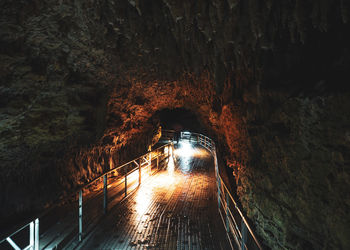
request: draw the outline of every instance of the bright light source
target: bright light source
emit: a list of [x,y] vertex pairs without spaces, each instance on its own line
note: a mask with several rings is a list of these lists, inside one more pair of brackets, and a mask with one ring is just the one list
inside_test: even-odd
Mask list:
[[193,156],[193,155],[195,151],[191,143],[187,141],[181,141],[180,144],[179,148],[175,150],[175,154],[182,157],[188,157]]
[[169,157],[169,159],[167,167],[167,171],[168,175],[172,176],[174,174],[175,166],[173,157],[171,157],[173,156]]
[[[152,182],[145,182],[138,191],[136,197],[135,210],[139,218],[142,217],[147,210],[151,203],[154,198],[153,196],[158,194],[154,192],[171,188],[175,186],[175,183],[179,182],[180,179],[178,174],[176,174],[174,161],[172,157],[170,157],[168,162],[166,171],[162,171],[156,175],[152,177]],[[144,173],[146,173],[143,169],[142,178],[144,178]]]
[[136,201],[135,208],[139,216],[142,216],[145,212],[149,206],[151,202],[153,193],[152,190],[140,189],[136,196]]

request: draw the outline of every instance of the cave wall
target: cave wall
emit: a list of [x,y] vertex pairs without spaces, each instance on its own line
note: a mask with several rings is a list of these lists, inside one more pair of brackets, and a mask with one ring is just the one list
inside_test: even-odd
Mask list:
[[[161,109],[185,108],[197,114],[210,135],[218,141],[227,165],[233,168],[238,195],[245,212],[252,222],[265,247],[276,249],[349,248],[349,186],[349,74],[350,65],[349,34],[349,2],[341,0],[333,1],[222,0],[180,1],[160,0],[150,1],[134,0],[16,1],[4,0],[0,4],[0,119],[1,205],[2,215],[10,211],[20,212],[49,205],[53,197],[63,196],[104,171],[146,150],[158,128],[154,115]],[[42,198],[34,200],[40,193]]]
[[[258,106],[247,105],[244,109],[246,115],[238,116],[237,109],[229,108],[223,113],[223,121],[226,126],[233,124],[225,133],[236,140],[226,138],[232,152],[238,153],[227,158],[227,162],[234,170],[238,194],[247,214],[257,225],[257,232],[264,240],[267,245],[276,249],[286,248],[291,249],[346,249],[349,244],[348,240],[349,220],[348,212],[349,200],[348,188],[349,182],[349,162],[348,151],[350,146],[348,125],[349,121],[348,109],[349,101],[349,94],[332,96],[312,98],[287,98],[281,95],[269,96],[263,99]],[[244,121],[237,121],[237,117],[243,117]]]

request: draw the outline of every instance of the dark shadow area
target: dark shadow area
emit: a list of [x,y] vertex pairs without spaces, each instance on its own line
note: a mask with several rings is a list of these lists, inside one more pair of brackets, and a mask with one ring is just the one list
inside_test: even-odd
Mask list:
[[177,108],[175,109],[164,109],[160,111],[159,111],[155,114],[155,118],[160,120],[159,121],[161,126],[165,129],[170,129],[178,131],[183,131],[187,130],[193,132],[201,133],[205,133],[206,130],[204,129],[202,124],[200,122],[196,114],[191,111],[184,108]]

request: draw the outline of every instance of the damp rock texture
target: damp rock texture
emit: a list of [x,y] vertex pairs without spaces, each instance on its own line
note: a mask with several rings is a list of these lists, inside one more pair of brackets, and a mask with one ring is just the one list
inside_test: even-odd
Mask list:
[[103,172],[142,153],[156,141],[159,124],[156,113],[164,109],[184,108],[196,114],[205,129],[218,143],[222,160],[233,170],[232,187],[237,189],[237,196],[257,235],[266,248],[279,249],[346,249],[350,247],[349,236],[350,177],[349,154],[350,140],[349,119],[350,115],[349,88],[350,51],[349,2],[344,0],[291,1],[225,0],[176,1],[170,0],[131,0],[19,1],[3,0],[0,4],[0,155],[1,217],[7,219],[17,213],[43,209]]
[[[328,96],[330,97],[304,98],[285,98],[280,96],[268,97],[257,107],[245,109],[250,112],[245,121],[236,121],[234,126],[226,132],[238,141],[227,140],[227,144],[239,154],[227,159],[228,164],[233,168],[236,181],[238,194],[249,218],[257,224],[256,229],[258,234],[269,247],[276,249],[318,249],[322,248],[337,249],[346,249],[349,244],[347,235],[349,228],[349,217],[347,213],[349,206],[349,195],[347,190],[349,183],[349,158],[347,152],[350,146],[348,135],[349,116],[347,109],[349,102],[349,95]],[[235,109],[231,109],[225,112],[224,122],[227,126],[235,121],[237,114]]]

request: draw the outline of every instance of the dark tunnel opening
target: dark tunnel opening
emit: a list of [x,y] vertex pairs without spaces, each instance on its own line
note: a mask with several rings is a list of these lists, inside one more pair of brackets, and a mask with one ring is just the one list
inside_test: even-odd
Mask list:
[[167,109],[169,108],[158,111],[157,111],[155,115],[156,119],[159,119],[160,124],[163,129],[166,129],[178,131],[188,131],[200,133],[205,133],[206,130],[203,125],[198,118],[198,116],[193,112],[185,108],[183,108]]
[[162,128],[166,130],[174,130],[178,132],[183,131],[187,131],[202,134],[206,136],[210,137],[216,141],[217,145],[217,152],[220,171],[225,182],[229,184],[228,187],[237,201],[239,200],[237,193],[237,187],[234,175],[234,169],[228,166],[225,161],[225,157],[228,153],[228,148],[223,144],[218,141],[218,134],[205,128],[205,125],[207,121],[199,118],[199,115],[191,110],[181,107],[183,108],[178,108],[170,109],[168,108],[157,111],[154,116],[159,122]]

